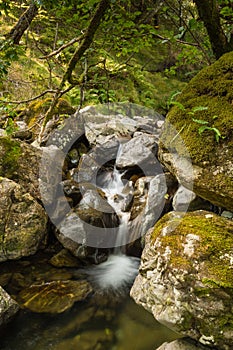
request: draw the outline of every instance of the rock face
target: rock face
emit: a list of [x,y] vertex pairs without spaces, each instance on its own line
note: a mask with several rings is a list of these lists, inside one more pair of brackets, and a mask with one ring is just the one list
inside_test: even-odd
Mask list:
[[[201,197],[218,206],[224,207],[229,210],[233,210],[233,125],[233,108],[232,104],[233,96],[233,51],[224,55],[212,65],[204,69],[192,79],[179,97],[178,101],[185,107],[181,110],[178,106],[174,106],[168,114],[165,124],[164,130],[161,137],[159,155],[161,161],[179,180],[183,185],[191,190],[190,185],[190,175],[186,165],[184,146],[189,153],[193,166],[193,173],[191,176],[194,183],[194,192]],[[199,129],[201,125],[194,120],[203,120],[208,129],[199,134]],[[219,131],[223,138],[216,140],[216,130]],[[206,106],[206,110],[195,110],[196,107]],[[184,145],[177,137],[177,133],[183,139]],[[179,156],[179,160],[174,156],[175,152]]]
[[11,180],[4,178],[0,178],[0,191],[1,195],[0,202],[0,261],[4,261],[10,259],[15,259],[34,254],[37,250],[44,239],[46,235],[46,231],[47,217],[42,207],[29,193],[25,193],[20,185]]
[[0,287],[0,326],[6,323],[16,314],[19,309],[19,305],[14,301],[2,287]]
[[232,276],[233,260],[233,222],[206,211],[190,212],[184,216],[180,213],[171,212],[165,215],[147,234],[145,248],[143,252],[140,272],[136,279],[131,291],[131,295],[135,301],[143,306],[152,313],[157,320],[175,331],[199,341],[205,345],[217,346],[218,349],[231,350],[233,341],[233,332],[232,327],[233,323],[232,312],[233,282]]

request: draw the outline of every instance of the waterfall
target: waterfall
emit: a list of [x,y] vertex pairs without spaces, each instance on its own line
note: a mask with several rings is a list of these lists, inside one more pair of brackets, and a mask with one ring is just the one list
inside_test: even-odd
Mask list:
[[[113,208],[118,216],[120,221],[118,229],[116,243],[112,254],[108,258],[108,260],[94,267],[90,274],[95,283],[103,290],[113,290],[118,293],[124,292],[133,282],[138,272],[138,270],[140,259],[125,254],[123,250],[126,243],[127,242],[126,237],[129,231],[129,225],[130,213],[124,210],[126,199],[132,185],[133,184],[129,181],[121,179],[124,174],[117,169],[115,164],[113,171],[102,173],[99,177],[98,181],[107,198],[108,202]],[[120,145],[116,156],[118,157],[121,151],[121,145]]]

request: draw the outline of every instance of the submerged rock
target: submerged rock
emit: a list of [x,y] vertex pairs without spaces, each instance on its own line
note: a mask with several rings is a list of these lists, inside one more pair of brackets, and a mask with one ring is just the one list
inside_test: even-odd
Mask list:
[[42,244],[46,237],[47,216],[41,205],[28,193],[25,194],[21,186],[10,180],[5,178],[0,178],[0,191],[1,195],[0,202],[0,261],[5,261],[9,259],[15,259],[34,254]]
[[0,287],[0,326],[6,323],[18,312],[19,308],[19,306],[1,286]]
[[220,217],[212,213],[204,211],[190,212],[184,216],[180,213],[172,212],[164,216],[148,233],[146,239],[146,245],[142,255],[142,260],[139,274],[136,279],[132,289],[131,294],[135,301],[143,306],[152,313],[157,320],[175,331],[199,341],[205,345],[216,346],[220,349],[231,350],[233,341],[232,318],[233,282],[232,276],[233,260],[233,225],[232,221]]
[[19,299],[24,307],[29,309],[34,312],[41,313],[59,313],[63,312],[68,309],[77,301],[81,301],[86,299],[88,295],[92,292],[92,288],[88,282],[84,280],[78,281],[57,281],[49,282],[39,285],[33,285],[23,290],[19,294]]
[[[221,57],[218,61],[202,70],[192,79],[180,95],[178,101],[185,107],[181,109],[177,106],[173,107],[168,114],[161,137],[159,155],[161,161],[179,180],[184,186],[192,190],[190,186],[194,180],[194,192],[201,197],[218,206],[224,207],[231,211],[233,210],[233,125],[233,108],[232,104],[233,94],[233,52],[229,52]],[[190,156],[193,167],[193,173],[190,174],[186,161],[187,153]],[[200,124],[194,120],[203,120],[208,129],[199,134]],[[220,133],[221,137],[216,140],[216,133]],[[199,108],[203,106],[207,109]],[[180,142],[183,138],[184,143]]]
[[73,338],[64,340],[54,347],[54,350],[71,350],[75,349],[90,350],[96,349],[97,350],[105,350],[107,345],[111,346],[112,343],[114,338],[114,334],[112,330],[108,328],[105,328],[105,330],[96,330],[84,331],[74,337]]

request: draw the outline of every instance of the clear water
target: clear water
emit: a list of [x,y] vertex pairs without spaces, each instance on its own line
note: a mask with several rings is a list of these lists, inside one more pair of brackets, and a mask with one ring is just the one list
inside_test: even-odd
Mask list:
[[[0,350],[48,350],[46,349],[58,350],[154,350],[164,342],[176,339],[178,335],[157,322],[152,315],[137,305],[128,297],[123,302],[116,304],[114,308],[106,308],[103,306],[98,306],[96,300],[94,305],[77,303],[71,310],[62,314],[53,316],[23,312],[16,317],[0,334]],[[103,342],[104,337],[108,338],[112,338],[107,344]]]

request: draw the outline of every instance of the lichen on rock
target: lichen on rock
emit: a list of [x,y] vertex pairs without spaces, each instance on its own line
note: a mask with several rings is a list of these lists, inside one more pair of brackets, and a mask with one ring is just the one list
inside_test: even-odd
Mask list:
[[212,213],[204,211],[197,211],[185,215],[181,213],[171,212],[164,216],[147,235],[145,248],[143,252],[140,272],[135,281],[131,294],[137,303],[142,305],[153,314],[157,320],[178,332],[208,345],[218,346],[219,349],[230,350],[233,339],[233,319],[232,314],[233,280],[232,274],[233,264],[233,225],[232,221],[220,217]]
[[0,178],[0,191],[1,195],[0,202],[0,261],[5,261],[9,259],[15,259],[34,254],[39,248],[46,236],[47,215],[42,207],[29,193],[25,193],[21,186],[13,181],[5,178]]

